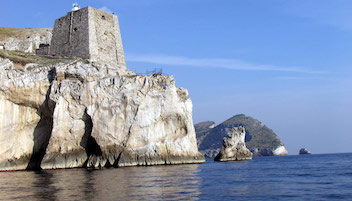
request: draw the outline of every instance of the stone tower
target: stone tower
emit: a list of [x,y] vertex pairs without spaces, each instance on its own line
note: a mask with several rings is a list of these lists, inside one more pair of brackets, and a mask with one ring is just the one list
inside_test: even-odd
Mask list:
[[118,19],[116,15],[104,12],[91,7],[86,7],[75,11],[68,12],[66,16],[59,18],[55,22],[49,54],[54,56],[69,57],[79,57],[91,60],[92,61],[101,61],[108,64],[119,67],[126,67]]

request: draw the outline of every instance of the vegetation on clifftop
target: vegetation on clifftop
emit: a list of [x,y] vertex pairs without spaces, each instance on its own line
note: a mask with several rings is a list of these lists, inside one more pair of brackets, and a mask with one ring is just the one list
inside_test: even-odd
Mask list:
[[73,60],[73,58],[56,58],[44,57],[31,54],[20,51],[14,51],[0,50],[0,57],[5,58],[10,60],[14,63],[16,64],[20,64],[21,66],[25,66],[26,64],[33,63],[39,64],[41,66],[50,65],[63,62],[68,62]]
[[11,37],[14,38],[21,39],[25,39],[36,33],[44,33],[52,29],[50,28],[14,28],[4,27],[0,27],[0,41],[4,41]]

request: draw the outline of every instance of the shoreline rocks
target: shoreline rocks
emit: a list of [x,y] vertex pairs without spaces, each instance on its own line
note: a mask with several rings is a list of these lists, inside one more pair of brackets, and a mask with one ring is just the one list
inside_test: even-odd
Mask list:
[[234,161],[251,160],[253,155],[247,147],[246,148],[245,141],[245,128],[241,126],[239,127],[235,127],[231,129],[228,133],[228,136],[223,138],[223,143],[222,148],[218,155],[213,159],[216,161]]

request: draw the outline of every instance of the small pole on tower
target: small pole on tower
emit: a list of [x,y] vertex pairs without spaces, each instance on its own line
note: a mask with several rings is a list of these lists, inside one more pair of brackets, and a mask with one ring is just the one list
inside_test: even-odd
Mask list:
[[76,11],[80,9],[78,3],[73,3],[73,6],[72,11]]

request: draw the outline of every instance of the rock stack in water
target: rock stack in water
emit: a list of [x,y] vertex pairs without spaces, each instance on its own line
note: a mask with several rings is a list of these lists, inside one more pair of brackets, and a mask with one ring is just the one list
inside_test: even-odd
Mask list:
[[221,150],[219,154],[215,157],[214,161],[234,161],[251,160],[252,158],[252,154],[245,144],[245,128],[241,126],[239,127],[235,127],[231,129],[228,133],[228,136],[223,138],[223,145]]
[[246,130],[246,135],[245,140],[247,148],[250,149],[254,156],[271,156],[288,155],[287,151],[283,143],[280,139],[274,132],[274,131],[267,126],[262,124],[261,122],[251,117],[242,114],[236,115],[218,125],[213,122],[202,122],[195,125],[196,131],[197,133],[198,147],[201,153],[203,153],[206,157],[210,158],[214,158],[218,154],[221,149],[222,144],[221,143],[223,137],[227,136],[228,131],[234,127],[243,126]]
[[299,155],[304,155],[311,154],[311,152],[305,148],[301,148],[299,151]]

